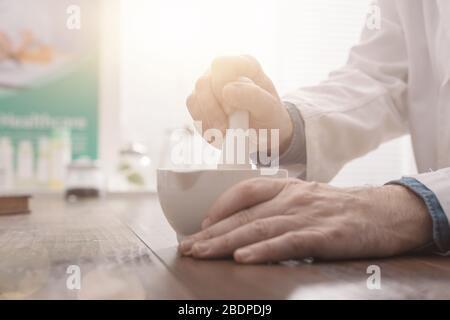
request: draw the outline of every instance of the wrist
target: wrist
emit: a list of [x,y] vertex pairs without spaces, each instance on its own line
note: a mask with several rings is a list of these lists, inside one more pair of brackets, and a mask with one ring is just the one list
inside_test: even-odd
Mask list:
[[385,204],[381,203],[382,206],[386,206],[386,212],[391,216],[395,226],[397,224],[402,225],[401,229],[410,232],[414,237],[417,246],[423,245],[432,241],[432,220],[428,212],[425,202],[415,193],[402,185],[386,185],[379,188],[382,194],[380,198],[373,200],[378,201],[385,201]]
[[400,185],[387,185],[378,187],[366,187],[348,188],[349,192],[357,196],[358,202],[355,208],[357,212],[365,217],[371,224],[371,233],[374,234],[379,246],[383,248],[383,252],[387,255],[394,255],[412,251],[429,244],[432,240],[432,222],[424,201],[413,192]]
[[294,129],[293,121],[285,105],[282,105],[283,110],[283,114],[284,116],[280,126],[280,136],[279,153],[280,155],[284,153],[289,147],[292,141]]
[[441,205],[435,193],[426,186],[416,179],[411,177],[403,177],[400,179],[389,182],[390,185],[399,185],[405,187],[421,199],[426,205],[429,216],[432,221],[432,225],[433,241],[423,248],[419,248],[429,252],[436,251],[442,253],[450,252],[450,226],[446,214]]

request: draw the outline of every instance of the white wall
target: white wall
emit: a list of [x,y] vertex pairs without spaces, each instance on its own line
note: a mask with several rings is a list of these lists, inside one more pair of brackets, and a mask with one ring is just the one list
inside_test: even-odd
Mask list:
[[123,139],[125,139],[122,133],[121,116],[121,107],[126,108],[126,106],[120,104],[120,66],[121,61],[120,56],[120,48],[121,44],[120,39],[120,0],[101,0],[101,20],[100,24],[101,36],[100,50],[101,58],[100,71],[101,79],[99,93],[100,98],[99,105],[100,111],[99,126],[100,130],[99,135],[99,157],[109,177],[113,175],[117,159],[117,154]]

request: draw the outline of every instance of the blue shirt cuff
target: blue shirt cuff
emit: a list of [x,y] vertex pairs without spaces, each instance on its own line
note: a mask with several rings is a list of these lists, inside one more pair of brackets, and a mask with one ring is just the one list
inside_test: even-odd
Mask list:
[[434,193],[422,183],[415,179],[410,177],[404,177],[399,180],[389,182],[388,184],[395,184],[404,186],[420,197],[424,202],[431,217],[433,226],[433,239],[435,247],[440,253],[447,252],[450,250],[450,226],[446,215],[438,199]]

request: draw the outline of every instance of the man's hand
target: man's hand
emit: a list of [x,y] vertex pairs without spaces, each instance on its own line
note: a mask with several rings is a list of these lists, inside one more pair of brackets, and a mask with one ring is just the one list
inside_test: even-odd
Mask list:
[[427,243],[432,240],[432,223],[424,203],[420,198],[402,186],[390,185],[380,187],[338,188],[323,184],[306,182],[294,179],[281,179],[257,178],[240,183],[227,191],[213,204],[204,223],[202,231],[184,240],[180,245],[179,249],[182,254],[200,258],[216,258],[233,256],[236,261],[242,263],[258,263],[310,257],[330,259],[391,256],[407,252]]
[[279,149],[280,155],[289,145],[293,130],[292,122],[286,109],[283,105],[272,82],[265,74],[260,65],[254,58],[247,56],[239,56],[237,57],[221,57],[213,61],[210,70],[197,81],[194,92],[188,97],[186,103],[190,113],[195,121],[202,121],[203,130],[214,128],[220,130],[224,137],[228,124],[228,115],[237,110],[247,110],[250,114],[250,128],[257,129],[279,129]]

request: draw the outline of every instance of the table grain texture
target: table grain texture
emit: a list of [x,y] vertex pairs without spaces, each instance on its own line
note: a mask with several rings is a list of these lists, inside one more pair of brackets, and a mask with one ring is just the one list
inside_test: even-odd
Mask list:
[[[101,199],[70,203],[55,195],[36,196],[31,200],[32,214],[0,216],[0,299],[266,299],[450,299],[450,258],[435,256],[408,256],[385,259],[320,262],[308,263],[301,261],[291,261],[280,264],[243,266],[228,260],[201,261],[178,256],[176,248],[176,236],[164,218],[155,194],[111,195]],[[368,266],[379,266],[381,276],[380,289],[371,289],[367,286]],[[79,272],[80,278],[79,287],[73,275]]]

